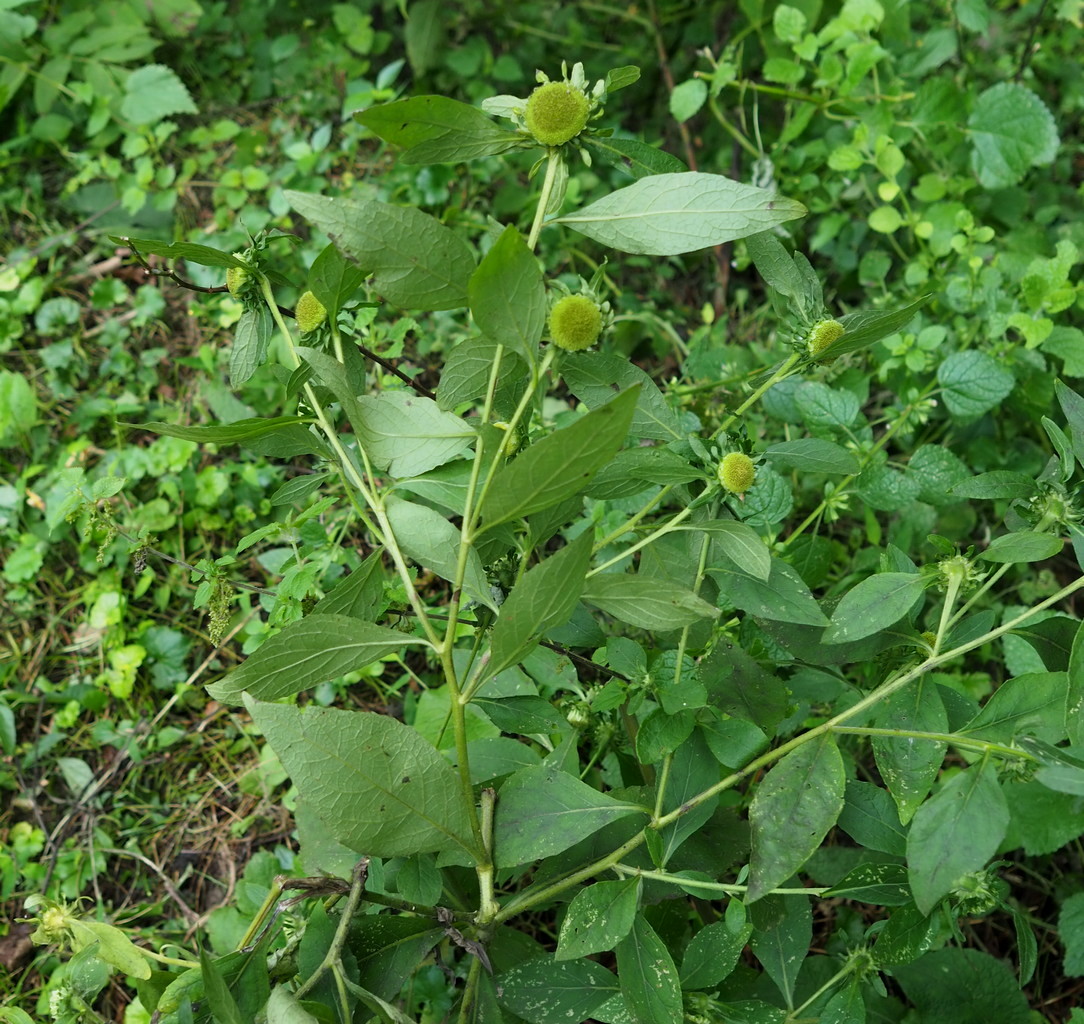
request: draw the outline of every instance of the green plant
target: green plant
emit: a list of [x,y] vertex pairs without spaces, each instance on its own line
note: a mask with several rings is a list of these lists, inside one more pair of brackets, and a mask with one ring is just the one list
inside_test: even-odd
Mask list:
[[[803,215],[798,202],[717,176],[682,170],[649,146],[596,131],[581,140],[593,160],[624,160],[635,181],[583,206],[563,203],[573,153],[550,138],[529,231],[490,223],[470,240],[421,211],[376,200],[287,193],[292,207],[331,239],[309,268],[306,288],[327,314],[299,340],[278,303],[272,240],[262,235],[240,256],[194,244],[118,238],[138,253],[249,273],[229,367],[236,387],[270,364],[285,405],[279,414],[200,426],[148,425],[170,437],[315,457],[325,468],[287,482],[290,516],[257,529],[236,550],[334,514],[338,547],[372,552],[337,582],[325,562],[296,559],[297,574],[269,608],[275,627],[240,666],[208,689],[218,701],[244,704],[296,786],[300,857],[309,878],[276,880],[235,947],[159,974],[110,931],[95,955],[135,979],[143,1006],[163,1019],[286,1019],[527,1019],[788,1021],[894,1019],[957,986],[986,1019],[1026,1019],[1026,1004],[1003,964],[967,945],[960,920],[1003,911],[1015,922],[1022,985],[1036,966],[1031,925],[993,861],[1018,816],[1019,786],[1070,798],[1084,779],[1076,720],[1084,645],[1076,618],[1044,618],[1084,585],[1074,577],[1015,611],[988,603],[1014,568],[1057,556],[1078,530],[1074,483],[1084,399],[1056,382],[1061,421],[1043,423],[1053,453],[1034,473],[973,472],[932,438],[912,449],[904,472],[885,461],[887,443],[922,426],[934,389],[963,426],[993,409],[1003,384],[985,353],[957,349],[884,414],[884,431],[861,414],[861,353],[906,329],[930,298],[831,317],[812,266],[768,229]],[[603,327],[600,305],[557,287],[554,310],[592,305],[591,330],[560,346],[563,321],[549,315],[554,345],[542,346],[549,302],[536,246],[555,227],[633,256],[667,257],[740,239],[768,288],[775,314],[773,366],[747,375],[748,395],[728,409],[698,404],[697,391],[664,391],[639,367],[611,351],[583,352]],[[358,118],[415,164],[464,161],[530,149],[538,132],[502,129],[476,109],[443,97],[420,96],[369,109]],[[468,308],[476,326],[448,351],[434,398],[417,379],[389,374],[365,343],[375,298],[416,315]],[[901,491],[931,504],[998,501],[1008,529],[979,552],[953,521],[924,541],[893,520],[894,542],[882,547],[877,516],[847,517],[851,497],[888,512]],[[298,697],[384,660],[400,659],[404,724],[385,714],[326,706]],[[967,656],[1024,636],[1023,671],[970,690]],[[200,564],[200,601],[226,626],[233,555]],[[812,898],[845,900],[825,955],[808,956]],[[68,909],[42,903],[42,938],[79,928]],[[599,102],[636,77],[625,67],[592,91]],[[518,121],[512,99],[485,106]],[[762,972],[737,963],[748,945]],[[806,515],[785,530],[797,502]]]

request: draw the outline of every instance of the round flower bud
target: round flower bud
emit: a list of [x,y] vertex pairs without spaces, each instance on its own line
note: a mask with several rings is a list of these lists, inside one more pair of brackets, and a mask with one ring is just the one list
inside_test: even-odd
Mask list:
[[327,309],[311,291],[306,291],[299,297],[295,310],[295,316],[298,327],[301,333],[308,333],[315,330],[327,320]]
[[[251,279],[251,275],[247,269],[232,266],[227,269],[226,276],[226,286],[231,295],[238,297]],[[235,258],[242,258],[243,254],[239,253],[233,254]]]
[[840,337],[845,333],[845,327],[837,321],[826,319],[818,322],[810,331],[807,337],[807,350],[812,358],[817,358]]
[[585,295],[570,295],[562,298],[553,306],[549,318],[549,329],[553,341],[558,347],[570,351],[583,351],[597,342],[603,323],[601,308],[592,300]]
[[753,485],[756,474],[756,469],[752,460],[748,455],[738,452],[732,452],[725,456],[719,465],[717,473],[720,484],[729,492],[738,495],[744,494]]
[[564,82],[550,82],[535,89],[528,99],[525,114],[526,126],[537,141],[546,146],[558,146],[577,136],[586,126],[590,109],[588,98],[581,89]]

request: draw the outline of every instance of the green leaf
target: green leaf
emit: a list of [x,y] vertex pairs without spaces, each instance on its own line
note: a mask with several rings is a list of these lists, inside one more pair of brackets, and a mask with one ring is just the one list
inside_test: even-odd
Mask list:
[[137,979],[148,979],[151,975],[151,966],[148,960],[122,930],[107,923],[84,919],[80,920],[72,919],[70,923],[74,943],[78,949],[97,943],[95,955],[124,974]]
[[894,967],[892,973],[915,1008],[916,1018],[926,1024],[1028,1024],[1035,1020],[1011,970],[1004,962],[979,950],[950,947],[927,953],[916,962]]
[[567,727],[566,721],[547,700],[539,696],[523,695],[500,698],[476,697],[470,704],[483,712],[502,732],[512,732],[524,735],[539,733],[547,734]]
[[142,429],[165,435],[201,443],[227,444],[240,443],[275,432],[285,425],[308,423],[304,418],[296,416],[281,416],[272,418],[257,418],[245,419],[226,424],[220,423],[194,427],[181,426],[157,421],[126,425],[130,428]]
[[954,496],[960,498],[990,499],[1011,498],[1028,498],[1036,492],[1036,484],[1033,478],[1023,473],[1009,470],[995,470],[980,474],[952,485],[949,492]]
[[359,984],[382,999],[394,999],[431,950],[444,936],[444,930],[433,926],[433,919],[381,914],[377,915],[359,915],[352,921],[348,936],[348,950],[356,960]]
[[952,490],[955,486],[964,484],[971,478],[971,472],[964,462],[954,452],[940,445],[923,444],[914,452],[908,464],[908,474],[919,480],[918,500],[937,506],[951,504],[959,500]]
[[539,860],[559,853],[591,835],[609,823],[634,814],[646,813],[646,808],[616,800],[601,793],[551,764],[521,770],[510,778],[500,790],[495,819],[495,855],[497,863],[504,868]]
[[746,902],[755,902],[790,877],[812,856],[829,830],[835,823],[844,805],[845,776],[843,762],[833,737],[827,736],[806,743],[787,754],[762,779],[750,806],[751,842],[749,885]]
[[732,931],[726,922],[719,919],[698,930],[685,950],[680,972],[681,986],[683,990],[713,989],[733,971],[744,948],[752,933],[752,925],[747,923],[737,932]]
[[1050,790],[1037,780],[1006,782],[1004,788],[1011,819],[1009,829],[1002,846],[1005,851],[1021,848],[1031,857],[1050,855],[1084,834],[1084,802],[1074,795]]
[[22,374],[0,369],[0,447],[5,446],[8,439],[12,439],[20,434],[25,434],[37,421],[37,401],[33,387],[29,380]]
[[[426,506],[391,498],[386,502],[386,512],[397,542],[402,552],[415,562],[430,569],[444,579],[454,583],[458,569],[458,554],[462,539],[459,529],[438,512]],[[472,547],[468,550],[466,571],[462,586],[471,598],[491,608],[496,608],[477,548]]]
[[764,455],[776,468],[834,475],[856,475],[861,469],[855,456],[840,445],[830,441],[816,438],[806,438],[777,443],[765,449]]
[[[789,1004],[793,1005],[793,996],[796,979],[808,953],[812,938],[812,913],[810,899],[799,895],[769,895],[748,908],[754,929],[750,941],[752,951]],[[752,1019],[758,1023],[772,1018],[758,1016]]]
[[845,643],[858,640],[892,626],[907,614],[924,592],[931,580],[916,573],[893,572],[876,574],[862,581],[846,593],[837,606],[822,639],[824,643]]
[[525,358],[532,365],[536,362],[538,346],[546,321],[546,298],[540,263],[516,228],[509,224],[471,276],[468,291],[471,313],[481,330],[493,341],[504,345]]
[[315,296],[326,308],[329,321],[334,323],[339,311],[343,305],[354,297],[365,278],[365,274],[356,266],[348,262],[334,245],[328,245],[316,259],[309,270],[308,279],[308,286]]
[[1052,163],[1057,154],[1059,139],[1054,117],[1040,98],[1025,86],[1015,82],[999,82],[980,94],[968,119],[972,149],[971,166],[986,189],[1007,188],[1020,183],[1030,168]]
[[263,643],[241,666],[207,689],[213,698],[224,703],[238,703],[245,690],[261,700],[274,700],[295,694],[364,667],[386,655],[400,651],[406,646],[424,642],[405,633],[371,624],[342,614],[311,614],[305,618],[288,623],[280,632]]
[[777,621],[815,626],[826,626],[828,620],[813,597],[811,592],[792,567],[779,559],[772,558],[770,574],[767,581],[725,568],[710,568],[706,571],[719,582],[720,599],[755,617]]
[[722,176],[689,171],[654,175],[644,178],[554,222],[567,225],[602,244],[624,252],[666,256],[690,252],[744,237],[806,214],[802,204],[759,188],[732,181]]
[[838,897],[883,906],[902,906],[911,903],[911,896],[906,869],[902,864],[888,863],[868,863],[859,865],[850,871],[824,894],[825,897]]
[[316,604],[310,615],[342,615],[361,620],[371,621],[386,606],[383,598],[385,576],[382,563],[382,548],[371,553],[356,570],[336,584],[332,590]]
[[672,90],[669,100],[669,107],[671,115],[679,122],[684,122],[696,114],[706,101],[708,94],[708,85],[703,79],[695,78],[680,83]]
[[595,1010],[618,992],[618,979],[600,964],[590,960],[558,961],[550,957],[527,961],[498,976],[496,981],[499,1003],[530,1024],[569,1024],[590,1019]]
[[[704,478],[704,473],[668,449],[657,447],[638,447],[619,451],[614,459],[597,473],[587,488],[587,496],[602,500],[611,500],[641,493],[652,484],[681,484]],[[743,525],[734,521],[736,528]]]
[[440,0],[414,0],[408,8],[404,37],[408,59],[415,75],[420,77],[439,64],[447,43],[447,31],[446,24],[450,19],[446,5]]
[[809,322],[823,309],[823,295],[820,283],[808,262],[800,253],[791,254],[772,232],[763,232],[750,236],[746,241],[747,249],[760,275],[771,290],[791,301],[783,306],[800,321]]
[[318,1024],[317,1018],[308,1013],[292,993],[280,986],[276,986],[272,991],[267,1004],[266,1013],[267,1024]]
[[846,786],[846,803],[836,824],[862,847],[901,857],[905,855],[907,829],[901,825],[895,805],[890,794],[874,784],[851,779]]
[[1076,747],[1084,747],[1084,622],[1082,622],[1074,637],[1067,669],[1067,674],[1069,682],[1066,703],[1068,735],[1071,744]]
[[602,161],[621,168],[637,179],[662,173],[686,172],[688,169],[682,161],[673,155],[637,140],[608,137],[586,136],[582,140],[592,153],[601,157]]
[[683,1021],[682,998],[676,966],[666,946],[642,915],[635,916],[631,933],[618,944],[616,951],[617,966],[621,989],[626,1005],[635,1024],[679,1024]]
[[180,114],[196,114],[200,111],[193,101],[187,88],[174,71],[165,65],[153,64],[131,71],[125,82],[125,93],[120,107],[121,116],[126,120],[138,125],[154,124],[165,118]]
[[846,988],[838,991],[831,997],[821,1013],[819,1024],[866,1024],[866,1007],[862,992],[862,986],[857,977],[853,976]]
[[490,658],[485,675],[494,675],[517,663],[538,644],[545,632],[568,621],[578,603],[591,558],[592,531],[585,531],[575,540],[527,571],[501,606],[490,640]]
[[469,280],[475,268],[473,255],[468,245],[451,229],[417,209],[393,206],[377,201],[327,197],[287,190],[285,196],[295,210],[323,231],[365,273],[374,275],[373,287],[390,302],[404,309],[443,310],[466,306]]
[[984,352],[971,349],[950,354],[940,365],[937,376],[946,406],[953,416],[966,420],[975,419],[996,406],[1010,394],[1015,384],[1015,379],[1011,371],[1000,362]]
[[439,752],[412,729],[392,718],[372,713],[309,706],[303,710],[292,706],[264,703],[246,697],[246,707],[309,806],[341,843],[361,853],[387,858],[461,847],[473,856],[473,841],[458,775]]
[[849,390],[830,387],[818,381],[804,381],[798,386],[794,397],[795,403],[806,424],[812,427],[820,427],[847,428],[853,425],[860,411],[860,404],[856,396]]
[[704,618],[717,618],[720,611],[691,591],[665,579],[618,573],[605,573],[589,577],[582,592],[582,599],[624,622],[648,630],[665,630],[681,628]]
[[1061,538],[1052,534],[1038,533],[1030,531],[1021,531],[1000,536],[994,539],[985,551],[979,553],[978,558],[998,563],[1016,563],[1041,561],[1060,553],[1064,545]]
[[876,310],[860,311],[842,316],[839,320],[846,332],[820,353],[817,360],[829,361],[841,355],[861,350],[890,335],[902,330],[913,318],[918,311],[931,300],[933,294],[927,294],[896,310]]
[[769,581],[772,565],[770,550],[756,531],[746,524],[736,520],[720,519],[694,523],[684,524],[682,528],[692,531],[702,531],[710,535],[712,542],[711,554],[713,562],[718,554],[728,559],[732,564],[731,571],[736,570],[762,581]]
[[1058,929],[1059,937],[1066,950],[1063,965],[1064,973],[1070,977],[1084,976],[1084,893],[1074,893],[1062,902],[1058,920]]
[[937,932],[937,921],[926,914],[921,913],[913,903],[893,912],[882,930],[878,935],[874,951],[877,963],[889,966],[911,963],[929,949]]
[[[471,425],[456,415],[441,410],[434,400],[405,391],[387,391],[375,396],[363,395],[355,399],[360,421],[354,425],[359,440],[372,462],[380,468],[387,468],[391,477],[404,478],[419,475],[447,462],[464,451],[477,436]],[[309,360],[309,350],[299,350],[305,358]]]
[[216,1024],[244,1024],[244,1019],[230,988],[219,966],[201,946],[199,953],[201,970],[207,1002]]
[[236,327],[230,350],[229,372],[231,388],[236,389],[248,381],[265,361],[272,333],[272,320],[270,311],[264,303],[259,306],[245,309]]
[[641,369],[624,357],[604,352],[587,352],[565,355],[561,365],[561,375],[571,392],[589,408],[595,408],[612,399],[615,389],[623,391],[636,385],[640,387],[639,396],[628,432],[639,438],[673,441],[685,438],[677,416],[653,380]]
[[553,432],[521,453],[516,459],[499,470],[480,509],[487,527],[545,509],[579,493],[588,485],[594,474],[612,458],[626,437],[640,390],[634,387],[618,395],[608,403],[593,410],[569,426]]
[[569,905],[561,925],[555,957],[557,961],[571,960],[610,950],[629,933],[633,925],[643,884],[639,878],[630,878],[622,881],[598,882],[580,890]]
[[481,157],[503,153],[523,146],[524,140],[518,133],[502,128],[478,108],[443,96],[423,95],[375,106],[354,114],[354,118],[385,141],[405,148],[398,159],[407,164],[427,164],[468,161]]
[[[449,411],[462,403],[471,401],[482,396],[486,393],[498,343],[487,337],[477,335],[467,338],[455,345],[445,360],[437,390],[437,402],[440,409]],[[502,355],[500,374],[501,378],[521,379],[525,377],[526,367],[520,358],[506,349]]]
[[1066,736],[1066,708],[1069,695],[1069,675],[1065,672],[1035,672],[1017,676],[1001,684],[977,715],[961,729],[960,733],[996,742],[1009,743],[1021,735],[1032,735],[1052,744],[1058,744]]
[[915,740],[905,734],[909,732],[945,733],[948,728],[948,719],[939,689],[932,682],[921,680],[907,689],[890,695],[879,705],[875,719],[877,727],[900,730],[903,736],[874,736],[872,742],[877,767],[897,806],[901,823],[907,824],[926,796],[940,769],[947,748],[944,741],[927,739]]
[[997,781],[995,765],[985,761],[952,777],[916,812],[908,835],[907,850],[908,874],[916,905],[922,913],[928,914],[965,874],[982,869],[996,851],[1007,830],[1009,815],[1004,795]]

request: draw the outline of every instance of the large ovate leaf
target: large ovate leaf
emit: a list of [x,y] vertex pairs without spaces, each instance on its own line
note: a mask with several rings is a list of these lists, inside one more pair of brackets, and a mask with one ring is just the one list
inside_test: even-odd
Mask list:
[[555,957],[558,961],[571,960],[611,949],[632,930],[638,906],[642,882],[637,877],[618,881],[598,882],[580,890],[569,905],[561,925]]
[[623,252],[663,256],[676,255],[742,238],[806,214],[803,204],[757,187],[736,182],[719,175],[688,171],[648,176],[556,221],[572,228],[602,244]]
[[618,944],[616,951],[618,972],[622,994],[633,1021],[637,1024],[679,1024],[683,1021],[682,998],[677,969],[668,948],[641,913],[634,918],[631,933]]
[[747,903],[757,900],[794,874],[817,849],[843,809],[846,780],[842,758],[833,738],[826,736],[804,744],[783,757],[761,781],[750,807],[752,845]]
[[277,431],[284,426],[307,423],[304,418],[296,416],[281,416],[270,418],[255,418],[239,420],[229,423],[221,423],[202,426],[182,426],[156,421],[129,425],[164,435],[204,443],[225,444],[242,443]]
[[644,371],[624,357],[604,352],[571,353],[563,359],[561,366],[562,377],[574,395],[591,409],[610,401],[616,388],[624,389],[639,385],[640,393],[629,430],[635,437],[672,441],[684,437],[676,413],[671,409],[658,386]]
[[392,857],[459,848],[473,854],[473,841],[459,776],[436,749],[411,728],[385,715],[316,707],[300,708],[259,702],[246,697],[246,707],[311,809],[325,824],[337,840],[352,849],[371,856]]
[[288,190],[285,195],[295,210],[319,228],[365,273],[374,275],[374,288],[389,301],[404,309],[441,310],[466,306],[469,279],[474,270],[474,257],[468,245],[451,229],[419,210],[365,199],[332,198]]
[[490,660],[486,670],[487,675],[496,674],[515,664],[537,644],[548,629],[562,625],[570,618],[578,602],[590,562],[592,534],[586,530],[574,541],[527,571],[501,606],[499,616],[491,635]]
[[468,290],[471,312],[476,323],[491,340],[506,346],[533,364],[546,319],[546,296],[539,262],[515,227],[510,225],[504,231],[473,273]]
[[495,858],[500,867],[509,867],[541,859],[561,852],[610,823],[633,814],[644,813],[646,808],[616,800],[594,789],[553,765],[525,768],[512,776],[500,790],[495,819]]
[[610,137],[586,136],[584,142],[591,152],[599,157],[605,162],[621,168],[635,178],[641,178],[662,173],[674,173],[688,171],[686,165],[678,158],[664,151],[637,140]]
[[480,510],[486,525],[491,526],[550,507],[582,491],[590,482],[595,473],[613,457],[626,437],[639,394],[639,387],[634,387],[623,392],[606,404],[591,411],[570,426],[557,430],[530,447],[498,472]]
[[582,594],[583,600],[622,621],[643,629],[654,630],[678,629],[704,618],[718,618],[719,610],[691,591],[665,579],[617,573],[590,576],[585,585]]
[[[444,579],[454,583],[458,570],[458,552],[462,539],[459,529],[438,512],[426,506],[393,498],[387,502],[386,511],[398,544],[403,553],[421,565],[431,570]],[[496,607],[477,549],[473,547],[468,551],[463,585],[466,592],[472,599],[492,608]]]
[[1020,182],[1031,167],[1052,163],[1057,153],[1059,140],[1056,124],[1050,111],[1036,94],[1019,82],[999,82],[984,91],[978,98],[968,120],[972,148],[972,166],[984,187],[991,189],[1008,188]]
[[260,700],[274,700],[295,694],[362,668],[388,654],[401,651],[405,646],[422,642],[410,635],[340,614],[311,614],[284,626],[283,630],[263,643],[241,666],[207,689],[212,698],[227,703],[238,703],[245,690]]
[[929,914],[941,899],[949,893],[965,874],[980,870],[995,853],[1008,828],[1009,814],[1004,794],[998,783],[995,764],[985,761],[952,777],[919,808],[911,824],[907,842],[908,875],[916,905],[923,914]]
[[844,595],[834,611],[823,638],[824,643],[846,643],[861,639],[893,625],[906,615],[923,593],[930,581],[917,573],[890,572],[877,574],[862,581]]
[[359,412],[358,439],[375,465],[387,469],[392,477],[401,478],[419,475],[447,462],[465,450],[477,435],[471,426],[459,417],[441,410],[433,400],[404,391],[390,391],[374,396],[363,395],[356,399]]
[[525,141],[518,133],[502,128],[478,108],[443,96],[423,95],[379,105],[354,114],[355,119],[384,140],[405,149],[398,158],[405,164],[423,164],[464,161],[501,153],[523,146]]
[[947,715],[938,687],[929,681],[921,680],[910,687],[892,694],[878,705],[875,722],[878,727],[900,731],[901,735],[877,735],[873,737],[873,749],[878,769],[897,806],[900,822],[907,825],[928,793],[944,759],[946,745],[942,740],[924,738],[920,740],[906,734],[910,732],[944,733],[948,727]]
[[593,1012],[619,991],[617,978],[600,964],[590,960],[560,961],[547,957],[519,964],[497,978],[498,996],[500,1003],[529,1024],[569,1024],[590,1019]]

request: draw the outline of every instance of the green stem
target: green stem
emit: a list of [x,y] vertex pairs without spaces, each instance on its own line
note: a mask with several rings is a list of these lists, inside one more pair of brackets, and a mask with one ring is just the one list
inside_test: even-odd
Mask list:
[[609,560],[594,568],[587,573],[587,578],[603,572],[610,567],[659,539],[667,533],[676,529],[693,511],[690,506],[686,506],[670,520],[662,526],[654,530],[628,548],[623,550]]
[[547,152],[547,164],[541,192],[528,240],[528,247],[533,251],[537,243],[558,171],[562,157],[559,148],[550,148]]
[[[638,877],[672,884],[685,888],[701,889],[707,892],[715,892],[730,896],[741,896],[749,890],[747,885],[696,880],[674,875],[664,871],[655,871],[618,864],[612,869],[624,877]],[[829,891],[829,887],[817,888],[807,887],[773,889],[765,895],[791,895],[820,896]]]
[[339,963],[353,917],[357,910],[366,883],[368,858],[364,858],[355,866],[353,883],[345,906],[343,910],[332,942],[319,966],[299,987],[294,993],[295,998],[300,999],[316,985],[322,975],[334,965]]
[[717,437],[728,429],[732,424],[773,386],[789,376],[794,370],[803,357],[801,353],[793,352],[783,364],[736,409],[728,415],[712,434],[712,439]]
[[838,726],[833,728],[833,733],[866,736],[881,736],[911,739],[921,739],[937,742],[950,743],[955,746],[985,754],[993,754],[1015,759],[1024,759],[1038,762],[1038,758],[1019,748],[965,737],[952,733],[930,732],[886,728]]

